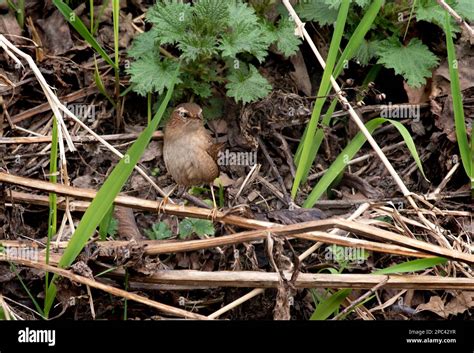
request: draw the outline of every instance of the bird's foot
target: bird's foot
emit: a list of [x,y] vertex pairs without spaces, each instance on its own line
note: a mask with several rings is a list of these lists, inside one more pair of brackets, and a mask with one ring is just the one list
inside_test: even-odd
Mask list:
[[157,209],[158,214],[164,214],[165,212],[166,205],[168,204],[169,200],[169,196],[167,195],[163,197],[163,198],[160,202]]
[[219,214],[220,212],[218,208],[217,207],[213,207],[210,211],[210,212],[208,216],[212,221],[214,224],[219,218],[220,220]]

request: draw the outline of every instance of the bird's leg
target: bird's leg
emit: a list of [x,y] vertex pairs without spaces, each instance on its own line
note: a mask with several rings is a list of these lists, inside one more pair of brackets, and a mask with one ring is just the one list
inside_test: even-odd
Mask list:
[[218,208],[216,202],[213,186],[213,182],[209,183],[212,197],[213,204],[213,208],[211,211],[210,216],[212,221],[213,221],[214,223],[217,218]]
[[158,206],[158,212],[159,214],[164,213],[164,208],[168,202],[170,196],[178,186],[178,184],[176,184],[171,190],[171,191],[166,194],[161,201]]

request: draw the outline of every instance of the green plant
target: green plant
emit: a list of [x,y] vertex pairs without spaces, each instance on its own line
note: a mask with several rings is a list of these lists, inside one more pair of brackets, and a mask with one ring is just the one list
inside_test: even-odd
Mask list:
[[179,224],[179,238],[184,239],[188,237],[194,233],[200,237],[213,236],[215,232],[214,226],[212,221],[203,219],[185,218]]
[[445,14],[445,29],[448,57],[448,62],[451,85],[451,91],[453,102],[455,126],[456,136],[463,166],[466,174],[471,179],[471,189],[474,194],[474,172],[473,165],[474,151],[473,153],[474,145],[471,135],[471,146],[469,146],[468,136],[466,126],[463,104],[463,100],[460,85],[458,67],[458,63],[456,58],[456,54],[452,37],[451,22],[451,18],[447,12]]
[[[419,87],[425,83],[427,77],[431,77],[431,69],[438,63],[438,58],[417,38],[406,39],[409,27],[417,24],[412,20],[412,16],[418,21],[430,22],[444,29],[445,24],[445,10],[438,5],[436,0],[403,0],[386,2],[380,15],[376,18],[372,27],[365,40],[358,46],[355,58],[359,64],[366,66],[374,59],[387,68],[394,69],[396,74],[400,74],[410,86]],[[342,0],[310,0],[301,3],[296,10],[303,19],[317,22],[321,25],[332,25],[335,21]],[[366,0],[356,0],[352,6],[348,19],[348,29],[345,36],[348,38],[359,21],[361,14],[366,12],[368,6],[373,2]],[[448,0],[447,3],[463,18],[470,21],[474,21],[474,13],[471,0]],[[458,24],[451,17],[449,21],[454,33],[460,31]]]
[[146,14],[147,21],[153,24],[152,29],[136,37],[128,53],[134,59],[129,70],[134,91],[144,96],[151,92],[162,93],[170,84],[171,76],[178,63],[177,56],[182,63],[175,93],[177,97],[188,96],[196,96],[202,98],[212,97],[214,88],[225,88],[228,96],[240,102],[247,103],[265,97],[271,89],[271,85],[259,72],[253,63],[258,62],[262,63],[266,57],[271,44],[275,44],[279,52],[288,57],[297,51],[300,39],[294,35],[294,23],[285,15],[275,25],[256,14],[254,9],[241,1],[202,0],[193,4],[167,0],[160,0]]
[[[346,297],[350,295],[352,291],[351,289],[342,289],[332,294],[327,291],[327,296],[322,298],[317,298],[313,293],[313,297],[315,300],[316,308],[310,319],[312,320],[325,320],[334,313],[338,311],[340,306]],[[447,261],[447,259],[440,257],[433,257],[431,258],[420,259],[409,261],[376,271],[372,274],[380,274],[378,275],[386,274],[407,273],[419,271],[439,265],[444,265]]]
[[150,229],[145,230],[145,234],[152,240],[162,240],[170,238],[172,236],[172,232],[167,224],[163,222],[158,222],[160,223],[154,223]]
[[[99,190],[84,214],[79,224],[71,238],[59,262],[58,266],[62,268],[70,266],[82,250],[103,219],[110,210],[115,199],[135,167],[149,142],[161,119],[165,111],[171,97],[173,89],[173,79],[171,86],[164,98],[157,112],[148,127],[144,130],[115,167],[102,186]],[[57,290],[55,282],[57,276],[53,276],[52,280],[46,291],[44,313],[48,316],[56,295]],[[177,69],[173,75],[177,77]]]
[[25,1],[23,0],[18,0],[14,2],[13,0],[6,0],[7,3],[10,9],[14,11],[15,13],[16,18],[19,25],[22,29],[24,28],[25,16]]

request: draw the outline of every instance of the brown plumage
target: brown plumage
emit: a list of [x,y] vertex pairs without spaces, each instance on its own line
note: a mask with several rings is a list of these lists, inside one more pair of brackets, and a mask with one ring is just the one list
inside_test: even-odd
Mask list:
[[164,132],[164,145],[163,154],[166,167],[176,183],[183,186],[191,186],[200,185],[206,183],[212,183],[219,175],[219,169],[216,161],[218,153],[223,144],[217,144],[213,142],[209,133],[203,126],[202,114],[202,110],[200,106],[194,103],[184,103],[177,106],[174,110],[169,121],[166,126]]

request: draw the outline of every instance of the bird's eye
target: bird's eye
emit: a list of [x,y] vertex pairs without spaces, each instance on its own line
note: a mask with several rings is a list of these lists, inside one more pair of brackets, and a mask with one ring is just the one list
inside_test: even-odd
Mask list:
[[188,112],[187,111],[183,109],[179,109],[178,113],[180,117],[185,118],[189,117],[188,116]]

